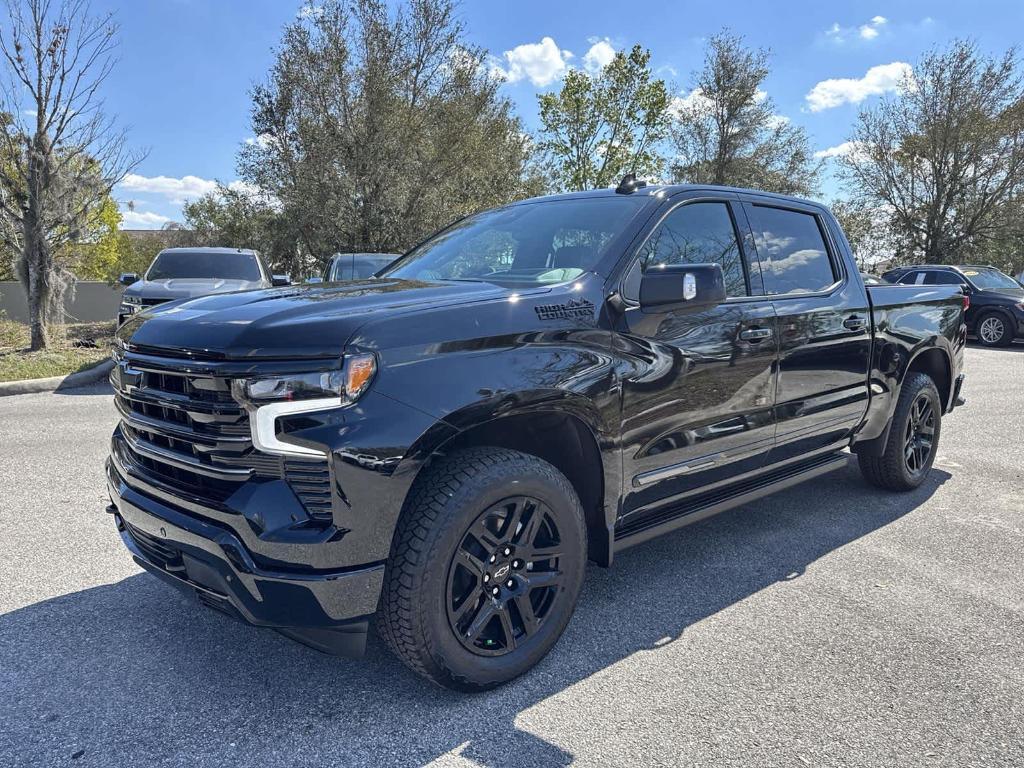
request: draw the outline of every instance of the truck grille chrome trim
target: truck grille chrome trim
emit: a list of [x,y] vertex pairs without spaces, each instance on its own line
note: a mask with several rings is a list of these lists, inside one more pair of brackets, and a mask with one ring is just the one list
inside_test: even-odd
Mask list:
[[[119,439],[115,440],[114,457],[131,483],[156,486],[177,497],[212,509],[229,510],[229,498],[247,482],[265,483],[277,480],[286,482],[312,521],[325,525],[334,521],[332,475],[325,453],[280,442],[273,434],[268,451],[256,436],[256,411],[245,408],[231,396],[231,376],[195,370],[191,361],[169,357],[158,358],[149,353],[142,362],[136,352],[126,351],[109,377],[115,390],[114,403],[121,421]],[[338,399],[285,404],[298,407],[295,412],[341,407]]]

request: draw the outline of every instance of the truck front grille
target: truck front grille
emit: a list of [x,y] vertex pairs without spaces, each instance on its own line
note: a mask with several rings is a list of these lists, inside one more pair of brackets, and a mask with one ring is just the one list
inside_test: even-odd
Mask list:
[[122,437],[118,459],[133,474],[168,491],[219,508],[247,481],[285,479],[312,519],[323,522],[332,521],[331,475],[326,458],[288,458],[262,453],[252,445],[248,414],[231,396],[230,379],[172,369],[173,360],[160,361],[159,367],[128,358],[110,376],[115,389],[114,401],[121,418]]

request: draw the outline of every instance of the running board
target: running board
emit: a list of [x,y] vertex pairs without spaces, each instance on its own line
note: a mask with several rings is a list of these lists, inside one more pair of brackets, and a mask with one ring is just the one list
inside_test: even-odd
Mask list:
[[682,502],[655,511],[635,521],[625,520],[615,528],[614,547],[617,552],[719,513],[756,500],[806,481],[846,467],[853,457],[848,453],[830,453],[768,472],[758,477],[727,487],[686,499]]

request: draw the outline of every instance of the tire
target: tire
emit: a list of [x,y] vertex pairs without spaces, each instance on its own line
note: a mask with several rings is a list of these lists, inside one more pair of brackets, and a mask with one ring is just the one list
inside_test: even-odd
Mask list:
[[977,338],[982,345],[993,347],[1000,347],[1010,344],[1013,338],[1013,328],[1004,315],[998,312],[989,312],[979,318],[976,330]]
[[858,454],[858,462],[864,478],[874,486],[893,491],[910,491],[921,485],[931,469],[937,452],[941,429],[942,407],[937,389],[929,376],[922,373],[910,373],[902,385],[883,452],[880,456],[870,456],[864,453]]
[[378,631],[394,653],[411,669],[442,686],[462,691],[483,691],[516,678],[537,664],[559,640],[573,612],[583,580],[587,557],[584,513],[573,487],[557,469],[537,457],[501,448],[470,448],[452,454],[426,470],[416,481],[398,523],[387,567],[377,621]]

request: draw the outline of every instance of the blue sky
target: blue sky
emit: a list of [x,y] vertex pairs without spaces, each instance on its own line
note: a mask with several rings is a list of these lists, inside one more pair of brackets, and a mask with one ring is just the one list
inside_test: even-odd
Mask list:
[[[701,65],[705,38],[726,24],[753,45],[772,49],[772,73],[765,84],[781,115],[806,128],[817,151],[839,153],[858,110],[895,86],[903,67],[930,47],[961,35],[973,38],[988,52],[999,53],[1022,39],[1024,1],[920,2],[905,0],[876,3],[764,2],[711,3],[683,1],[655,3],[561,0],[465,0],[460,10],[472,42],[491,52],[494,66],[506,73],[505,91],[515,102],[528,128],[536,128],[536,92],[557,87],[567,68],[597,66],[611,51],[640,43],[652,51],[652,65],[682,99],[689,95],[693,71]],[[149,149],[147,160],[115,192],[120,202],[134,201],[135,211],[126,212],[124,226],[150,228],[180,218],[181,203],[211,188],[214,180],[235,181],[235,154],[241,143],[250,138],[248,89],[266,76],[282,27],[302,6],[298,0],[101,0],[93,0],[96,8],[113,7],[121,27],[120,63],[107,84],[107,105],[129,129],[131,144]],[[830,179],[822,193],[829,199],[838,191]]]

